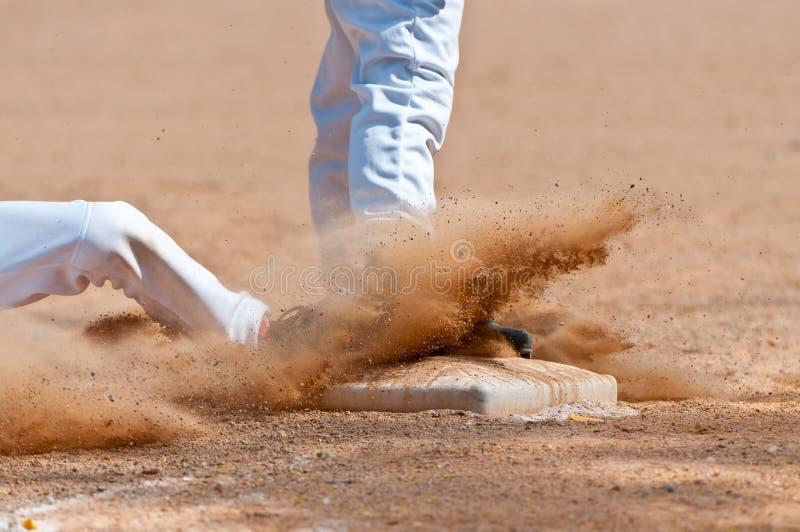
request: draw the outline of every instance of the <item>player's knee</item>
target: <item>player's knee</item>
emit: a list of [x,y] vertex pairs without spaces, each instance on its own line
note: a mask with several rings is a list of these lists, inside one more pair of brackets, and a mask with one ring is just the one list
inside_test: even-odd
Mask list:
[[125,244],[133,240],[147,240],[156,228],[143,213],[128,203],[123,201],[97,202],[92,204],[92,217],[86,235],[87,240],[97,248],[109,252],[124,248]]
[[362,107],[350,126],[355,130],[371,127],[387,128],[398,131],[405,127],[414,130],[421,128],[430,136],[435,152],[443,143],[451,113],[453,100],[453,88],[442,76],[427,72],[424,76],[417,76],[413,86],[393,85],[389,83],[373,83],[360,89],[362,96]]

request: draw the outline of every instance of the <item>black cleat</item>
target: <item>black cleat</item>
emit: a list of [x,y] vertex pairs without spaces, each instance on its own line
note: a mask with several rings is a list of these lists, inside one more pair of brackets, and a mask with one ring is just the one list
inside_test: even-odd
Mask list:
[[504,327],[498,324],[493,321],[489,321],[486,326],[491,330],[501,334],[522,358],[528,359],[532,358],[533,342],[533,338],[531,334],[522,329]]

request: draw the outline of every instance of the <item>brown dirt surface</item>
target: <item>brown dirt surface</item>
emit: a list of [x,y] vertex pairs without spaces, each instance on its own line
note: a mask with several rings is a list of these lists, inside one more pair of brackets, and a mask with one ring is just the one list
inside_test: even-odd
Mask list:
[[[581,215],[621,194],[652,199],[659,209],[643,212],[637,226],[604,242],[598,267],[548,279],[537,297],[513,301],[506,318],[537,333],[537,356],[614,374],[622,397],[640,415],[594,422],[497,419],[453,411],[411,414],[280,412],[268,407],[280,389],[300,385],[259,358],[182,338],[144,319],[125,297],[105,286],[75,298],[50,298],[4,314],[0,326],[0,529],[17,527],[30,516],[44,529],[343,529],[388,528],[533,529],[540,528],[755,529],[800,527],[800,457],[796,435],[800,417],[800,209],[800,32],[800,8],[792,0],[667,2],[511,0],[467,2],[454,117],[436,168],[441,220],[449,237],[487,243],[469,229],[476,211],[488,216],[501,241],[522,222],[504,215],[518,208],[560,216]],[[6,46],[0,47],[0,198],[124,200],[136,205],[232,288],[247,289],[249,274],[273,255],[281,266],[301,267],[317,260],[307,202],[306,159],[315,138],[306,100],[328,29],[319,2],[92,2],[49,1],[8,4],[0,23]],[[299,303],[296,288],[262,296],[277,311]]]

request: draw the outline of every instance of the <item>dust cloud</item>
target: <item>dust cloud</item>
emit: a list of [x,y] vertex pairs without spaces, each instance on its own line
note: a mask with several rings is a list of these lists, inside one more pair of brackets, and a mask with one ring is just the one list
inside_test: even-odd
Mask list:
[[[706,396],[709,390],[709,377],[701,375],[690,368],[676,367],[673,361],[637,352],[627,352],[636,346],[618,332],[603,323],[577,315],[563,308],[523,308],[512,310],[505,322],[515,326],[526,327],[537,339],[534,352],[535,358],[576,366],[599,373],[611,374],[618,380],[619,398],[628,401],[661,400],[672,400]],[[716,394],[721,394],[718,388]]]
[[[494,316],[511,316],[538,335],[537,356],[609,373],[631,382],[631,398],[646,398],[652,379],[644,386],[644,374],[660,374],[609,363],[609,356],[629,348],[625,339],[600,325],[575,321],[558,328],[564,317],[542,314],[529,318],[512,312],[516,304],[534,305],[546,287],[560,277],[602,264],[608,259],[611,239],[632,229],[642,215],[640,205],[631,199],[615,198],[596,208],[546,214],[539,208],[497,209],[460,203],[438,216],[433,238],[401,227],[373,236],[370,247],[361,251],[366,266],[354,269],[359,282],[342,293],[334,292],[295,314],[275,320],[267,339],[256,352],[204,337],[189,338],[164,328],[142,315],[128,314],[102,317],[79,331],[55,333],[42,328],[39,343],[17,343],[3,359],[0,374],[0,454],[36,453],[59,449],[110,447],[160,442],[203,433],[203,413],[215,409],[262,410],[312,406],[329,384],[353,377],[370,367],[436,353],[465,352],[510,356],[507,348],[481,325]],[[691,393],[691,389],[680,390],[677,381],[655,388]]]

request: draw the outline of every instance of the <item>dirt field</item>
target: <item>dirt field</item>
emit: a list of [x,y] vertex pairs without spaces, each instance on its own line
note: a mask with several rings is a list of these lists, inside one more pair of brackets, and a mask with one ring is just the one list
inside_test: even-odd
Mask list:
[[[598,202],[633,185],[662,197],[664,210],[616,240],[608,265],[560,280],[516,317],[553,309],[618,332],[634,347],[591,360],[592,367],[617,376],[621,394],[640,415],[597,423],[563,422],[534,423],[446,411],[408,415],[243,411],[222,403],[198,412],[205,429],[169,443],[0,457],[0,528],[17,526],[31,516],[44,528],[268,528],[353,529],[397,527],[487,529],[574,528],[800,528],[800,356],[800,209],[800,7],[790,0],[669,2],[484,0],[467,2],[454,114],[445,148],[436,161],[439,196],[476,197],[489,206],[530,199],[556,208]],[[306,99],[327,34],[321,1],[295,0],[288,2],[29,2],[4,5],[0,29],[6,46],[0,47],[0,199],[125,199],[142,210],[232,288],[246,289],[249,274],[272,254],[288,265],[315,262],[317,248],[308,245],[306,159],[315,137]],[[50,298],[23,309],[4,312],[0,332],[7,357],[76,365],[82,352],[70,348],[92,319],[136,308],[108,286],[74,298]],[[293,303],[293,293],[264,296],[275,310]]]

